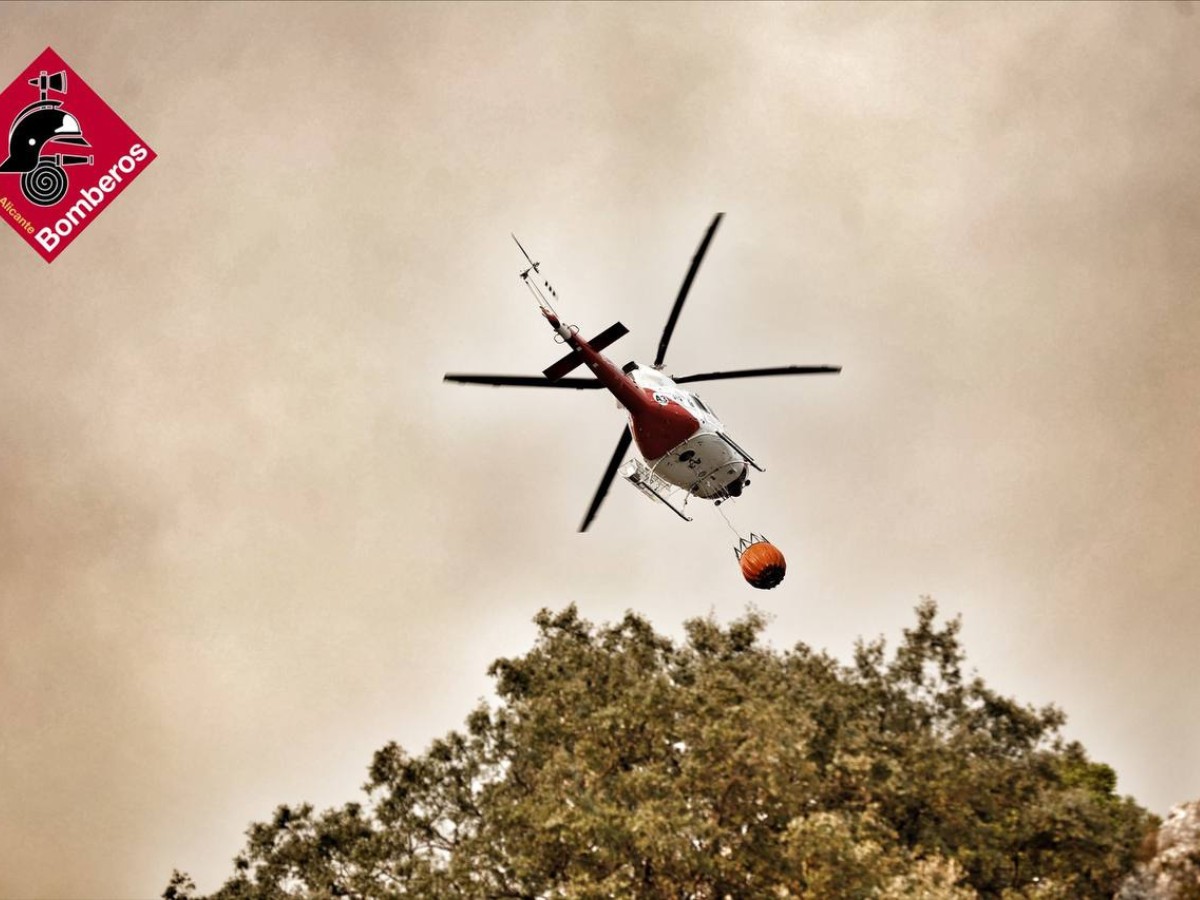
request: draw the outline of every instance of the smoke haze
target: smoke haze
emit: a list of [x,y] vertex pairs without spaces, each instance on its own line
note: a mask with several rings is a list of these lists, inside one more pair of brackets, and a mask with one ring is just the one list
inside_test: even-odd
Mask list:
[[[488,694],[487,663],[528,647],[536,609],[575,601],[593,621],[638,609],[670,633],[691,615],[737,616],[751,600],[775,617],[767,635],[777,646],[803,641],[846,658],[857,635],[896,637],[923,593],[963,619],[967,657],[989,684],[1026,702],[1062,705],[1069,734],[1118,771],[1121,789],[1158,812],[1200,794],[1200,696],[1195,689],[1200,613],[1200,364],[1200,18],[1186,2],[1125,4],[10,4],[3,11],[10,74],[50,44],[160,156],[51,267],[12,235],[0,240],[0,897],[156,896],[174,866],[190,871],[204,892],[220,886],[247,825],[284,801],[334,805],[355,797],[373,751],[392,738],[417,752]],[[558,288],[560,312],[590,335],[619,319],[631,328],[612,358],[649,360],[688,263],[713,213],[727,213],[694,286],[667,359],[673,373],[784,364],[842,364],[841,376],[712,384],[701,394],[766,470],[729,513],[739,530],[764,532],[789,556],[788,580],[766,595],[740,582],[725,522],[704,507],[689,526],[617,483],[589,536],[574,533],[623,424],[606,394],[460,388],[440,383],[444,371],[537,373],[561,354],[518,281],[514,231]]]

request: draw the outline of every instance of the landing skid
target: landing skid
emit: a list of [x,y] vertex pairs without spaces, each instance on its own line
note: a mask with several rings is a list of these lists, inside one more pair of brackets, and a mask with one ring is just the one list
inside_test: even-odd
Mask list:
[[694,520],[685,514],[680,508],[676,507],[666,495],[668,487],[667,483],[640,460],[636,459],[631,459],[621,468],[620,473],[625,479],[650,499],[660,502],[666,506],[682,519],[689,522]]

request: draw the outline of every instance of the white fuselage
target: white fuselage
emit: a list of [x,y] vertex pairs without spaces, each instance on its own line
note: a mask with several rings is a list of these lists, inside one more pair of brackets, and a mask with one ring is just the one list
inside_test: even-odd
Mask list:
[[639,387],[653,392],[655,403],[678,405],[695,419],[698,426],[692,434],[663,454],[645,461],[656,475],[702,499],[712,499],[740,494],[747,472],[746,462],[734,446],[723,438],[724,427],[713,411],[695,394],[676,384],[668,375],[649,367],[639,367],[628,374]]

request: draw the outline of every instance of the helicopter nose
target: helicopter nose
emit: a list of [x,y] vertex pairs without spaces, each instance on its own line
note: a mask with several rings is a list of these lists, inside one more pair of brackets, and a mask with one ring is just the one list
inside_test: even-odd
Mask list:
[[744,488],[750,482],[745,478],[748,473],[748,468],[744,463],[738,474],[727,484],[725,489],[730,497],[740,497]]

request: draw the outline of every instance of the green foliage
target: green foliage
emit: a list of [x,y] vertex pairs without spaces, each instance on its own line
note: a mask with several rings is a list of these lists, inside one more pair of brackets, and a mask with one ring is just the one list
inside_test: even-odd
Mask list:
[[[393,743],[376,753],[365,788],[370,801],[316,814],[310,806],[279,807],[272,821],[253,825],[233,875],[216,898],[348,897],[513,898],[726,898],[764,897],[959,900],[966,898],[1111,898],[1153,822],[1143,808],[1115,794],[1115,773],[1058,735],[1065,718],[1057,709],[1024,707],[964,675],[958,620],[938,625],[934,603],[925,601],[891,657],[882,641],[858,645],[851,667],[802,645],[781,653],[759,642],[765,619],[755,611],[723,628],[711,619],[689,621],[682,645],[659,635],[635,613],[601,629],[580,618],[575,607],[537,615],[538,639],[529,654],[493,663],[499,706],[474,710],[463,733],[452,732],[415,758]],[[163,897],[187,898],[185,876],[176,875]]]
[[196,886],[190,877],[185,873],[174,870],[166,888],[161,896],[165,900],[191,900],[194,896]]

